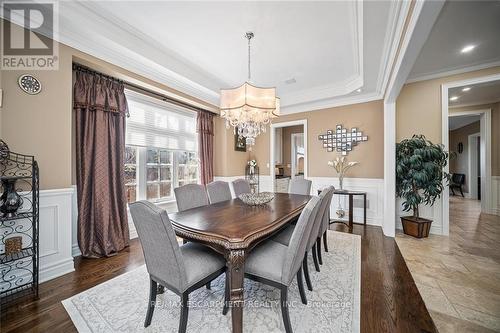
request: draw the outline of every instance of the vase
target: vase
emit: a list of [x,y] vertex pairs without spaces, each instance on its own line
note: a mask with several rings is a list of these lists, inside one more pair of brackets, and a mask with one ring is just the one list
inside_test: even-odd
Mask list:
[[4,217],[12,217],[16,216],[16,211],[23,205],[23,200],[20,196],[15,189],[15,184],[17,179],[15,178],[5,177],[7,178],[2,178],[2,184],[4,191],[0,198],[1,205],[0,210],[4,215]]
[[343,190],[343,180],[344,176],[342,175],[343,174],[339,175],[339,190]]

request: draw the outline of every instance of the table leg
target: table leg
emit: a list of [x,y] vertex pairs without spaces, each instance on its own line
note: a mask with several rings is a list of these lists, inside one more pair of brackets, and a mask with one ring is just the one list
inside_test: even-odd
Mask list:
[[349,197],[349,232],[353,233],[353,195],[349,195],[348,197]]
[[232,320],[232,333],[242,333],[243,321],[243,313],[244,297],[243,293],[244,289],[244,272],[245,250],[231,250],[227,257],[227,269],[229,274],[230,294],[230,301]]
[[364,199],[364,224],[366,227],[366,200],[367,202],[366,194],[363,195]]

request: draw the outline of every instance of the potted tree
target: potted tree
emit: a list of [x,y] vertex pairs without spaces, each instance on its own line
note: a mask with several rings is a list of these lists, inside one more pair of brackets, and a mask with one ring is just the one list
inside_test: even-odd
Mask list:
[[415,135],[410,139],[405,139],[396,145],[396,192],[397,196],[403,199],[403,211],[413,211],[413,215],[401,217],[404,233],[418,238],[427,237],[431,226],[432,220],[427,219],[420,217],[419,210],[419,206],[421,203],[432,206],[441,195],[444,189],[443,180],[449,180],[451,176],[442,170],[447,164],[449,155],[441,144],[434,144],[428,140],[422,135]]

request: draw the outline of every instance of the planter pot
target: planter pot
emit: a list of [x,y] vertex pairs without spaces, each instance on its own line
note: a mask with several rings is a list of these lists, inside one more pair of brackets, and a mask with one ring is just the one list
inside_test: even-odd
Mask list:
[[400,218],[403,226],[403,230],[405,234],[418,238],[428,237],[430,228],[433,220],[426,219],[421,217],[417,218],[412,216],[405,216]]

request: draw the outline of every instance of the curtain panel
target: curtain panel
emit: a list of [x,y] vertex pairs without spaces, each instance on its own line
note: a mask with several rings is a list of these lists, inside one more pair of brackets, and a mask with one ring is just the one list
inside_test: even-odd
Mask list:
[[74,89],[74,105],[76,129],[76,161],[77,165],[76,174],[78,210],[78,241],[81,252],[84,257],[94,258],[113,255],[129,245],[129,233],[127,215],[127,203],[125,190],[124,163],[126,117],[128,109],[123,83],[103,76],[97,73],[81,70],[77,68]]
[[199,155],[200,163],[200,175],[201,183],[205,185],[213,181],[213,148],[214,132],[213,113],[206,111],[202,111],[198,111],[197,120],[198,146]]

